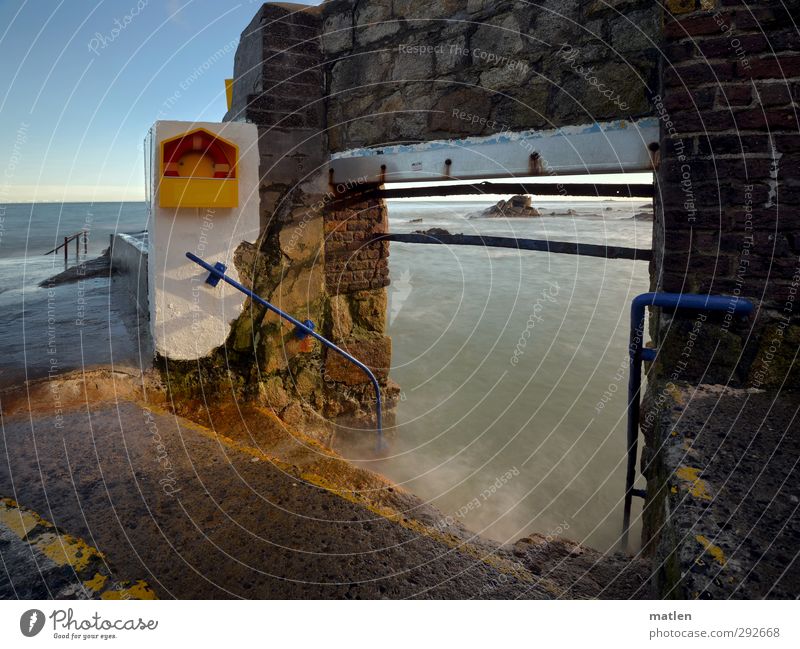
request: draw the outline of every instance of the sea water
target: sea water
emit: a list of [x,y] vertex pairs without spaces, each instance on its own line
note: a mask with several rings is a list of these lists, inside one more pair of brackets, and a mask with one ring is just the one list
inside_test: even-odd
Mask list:
[[[604,550],[614,547],[620,534],[626,453],[627,350],[631,299],[650,288],[647,262],[481,247],[391,243],[388,330],[393,342],[391,377],[401,387],[395,425],[388,433],[390,448],[385,457],[375,457],[370,441],[356,431],[340,436],[340,450],[349,457],[393,479],[477,533],[508,543],[529,532],[565,536]],[[633,217],[647,209],[641,201],[538,202],[541,218],[467,218],[488,205],[472,202],[398,202],[390,204],[390,228],[393,233],[442,228],[452,233],[479,234],[645,248],[651,248],[652,221]]]
[[[619,534],[624,483],[627,346],[630,300],[649,286],[647,263],[495,248],[391,243],[388,319],[393,345],[391,376],[401,390],[388,453],[375,455],[374,441],[358,431],[338,437],[339,449],[345,456],[398,482],[476,532],[507,543],[529,532],[566,536],[605,550],[614,546]],[[63,253],[43,256],[75,231],[89,231],[89,259],[106,249],[110,233],[139,231],[147,225],[143,203],[6,205],[0,235],[0,385],[99,364],[136,366],[148,362],[124,325],[106,276],[50,289],[37,284],[64,268]],[[650,248],[652,222],[634,219],[643,201],[552,202],[536,204],[544,216],[530,219],[467,218],[489,204],[470,201],[390,202],[390,230],[397,233],[439,227],[453,233],[480,234]],[[69,252],[71,265],[75,255],[73,242]]]
[[109,234],[140,231],[146,227],[147,215],[144,203],[41,203],[5,205],[0,226],[0,387],[99,365],[113,365],[123,368],[141,367],[140,347],[123,323],[125,304],[112,299],[111,277],[98,277],[60,286],[40,287],[40,283],[65,269],[63,249],[49,255],[45,254],[63,242],[64,238],[82,230],[87,232],[86,253],[82,239],[77,252],[74,240],[68,246],[68,265],[98,256],[109,246]]

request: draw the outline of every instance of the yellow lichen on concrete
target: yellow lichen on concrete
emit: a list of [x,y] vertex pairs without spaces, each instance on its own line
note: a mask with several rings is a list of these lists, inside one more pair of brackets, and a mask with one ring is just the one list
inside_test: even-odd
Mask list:
[[158,599],[154,591],[143,580],[139,580],[131,586],[118,589],[110,589],[100,595],[101,599],[106,600],[154,600]]
[[105,585],[108,580],[108,576],[99,573],[95,573],[94,577],[91,579],[83,582],[84,586],[89,589],[95,592],[99,592]]
[[703,547],[706,552],[718,563],[724,567],[726,564],[726,559],[724,553],[720,547],[714,544],[703,535],[697,535],[695,538]]
[[76,572],[81,572],[87,568],[93,560],[104,560],[103,555],[96,549],[90,546],[80,539],[67,535],[60,535],[48,533],[39,537],[33,545],[37,548],[46,556],[59,565],[71,565]]
[[703,500],[713,500],[706,482],[699,477],[700,469],[692,467],[681,466],[677,469],[675,473],[678,478],[685,483],[685,487],[693,497]]

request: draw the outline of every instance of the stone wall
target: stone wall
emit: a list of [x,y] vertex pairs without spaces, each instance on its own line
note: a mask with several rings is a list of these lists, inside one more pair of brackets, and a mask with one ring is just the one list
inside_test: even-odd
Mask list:
[[[487,135],[504,130],[516,131],[534,128],[589,123],[599,120],[648,115],[653,111],[648,97],[658,86],[659,4],[646,0],[614,0],[607,2],[579,0],[545,0],[535,3],[516,1],[460,0],[334,0],[323,5],[323,43],[327,92],[327,119],[331,150],[337,151],[355,147],[466,136]],[[455,115],[466,112],[470,119]]]
[[800,280],[800,140],[797,104],[800,93],[800,45],[789,14],[800,12],[800,2],[770,3],[768,8],[749,5],[739,0],[670,1],[664,19],[664,60],[660,95],[655,101],[662,128],[652,274],[654,290],[733,295],[750,298],[757,306],[757,316],[743,323],[725,314],[715,318],[659,316],[653,330],[663,354],[658,370],[663,378],[767,387],[800,385],[798,365],[791,366],[800,340],[800,302],[797,291]]
[[[388,228],[388,213],[384,201],[371,199],[345,205],[332,204],[325,211],[324,220],[327,291],[331,296],[331,339],[338,345],[369,366],[382,383],[387,382],[391,356],[391,340],[386,334],[387,293],[385,288],[389,283],[389,269],[388,265],[389,245],[387,241],[370,241],[374,235],[386,232]],[[355,414],[355,419],[365,419],[364,405],[373,403],[372,388],[363,372],[334,352],[327,351],[324,377],[327,381],[347,385],[348,400],[339,416]],[[391,401],[398,392],[396,386],[387,383],[386,397]]]
[[[386,228],[385,205],[378,201],[344,208],[331,209],[340,189],[328,185],[329,145],[324,127],[325,117],[320,18],[316,8],[297,5],[264,4],[244,32],[236,54],[232,105],[225,119],[255,122],[259,131],[261,236],[257,245],[240,247],[235,264],[253,285],[255,292],[296,318],[313,321],[318,331],[370,366],[378,377],[390,406],[394,390],[387,382],[392,347],[385,334],[388,244],[368,244],[367,237]],[[366,375],[310,337],[299,341],[292,328],[271,313],[251,304],[247,314],[237,321],[225,352],[236,360],[236,370],[249,390],[289,422],[329,436],[331,419],[374,423],[374,396]]]
[[[747,7],[739,0],[675,0],[666,6],[646,0],[545,0],[536,4],[514,1],[331,0],[319,8],[264,4],[244,33],[237,53],[232,107],[226,119],[252,121],[259,126],[262,237],[256,249],[241,251],[241,263],[250,265],[260,291],[300,317],[308,317],[354,353],[387,366],[390,346],[385,336],[384,287],[388,281],[387,244],[366,243],[370,235],[385,229],[385,206],[379,203],[330,207],[337,190],[327,184],[326,167],[331,151],[396,142],[422,141],[652,115],[662,118],[652,277],[653,290],[721,293],[751,297],[759,306],[758,316],[744,323],[724,315],[702,319],[655,313],[652,333],[662,351],[656,373],[663,378],[769,386],[784,380],[798,386],[800,372],[790,364],[800,340],[796,299],[800,247],[797,168],[800,161],[796,108],[800,60],[788,12],[798,9],[796,0],[782,8]],[[350,382],[323,351],[280,339],[276,325],[256,312],[238,324],[232,337],[237,353],[256,349],[260,386],[288,409],[299,394],[318,412],[332,389]],[[351,410],[366,401],[354,391]],[[327,367],[321,383],[310,378]]]

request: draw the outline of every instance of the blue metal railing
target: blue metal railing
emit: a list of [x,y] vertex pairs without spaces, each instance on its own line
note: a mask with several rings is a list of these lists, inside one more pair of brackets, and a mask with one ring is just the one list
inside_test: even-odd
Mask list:
[[726,311],[738,315],[746,315],[753,311],[753,304],[746,299],[726,296],[651,292],[639,295],[633,300],[631,310],[631,326],[629,350],[629,370],[627,428],[627,441],[628,447],[626,484],[621,545],[623,552],[627,549],[632,500],[633,496],[646,497],[646,491],[634,489],[636,459],[637,459],[640,410],[641,372],[641,361],[654,361],[657,356],[657,349],[643,347],[645,312],[646,306],[669,308],[678,308],[696,311]]
[[369,378],[375,391],[376,399],[376,420],[379,449],[383,448],[384,444],[382,426],[382,403],[379,383],[373,373],[367,366],[333,343],[314,331],[314,323],[310,320],[301,322],[265,300],[238,282],[225,275],[226,266],[219,261],[213,266],[190,252],[186,252],[186,257],[209,272],[206,282],[215,287],[221,279],[249,297],[255,302],[265,307],[294,325],[296,334],[300,339],[311,336],[361,369]]

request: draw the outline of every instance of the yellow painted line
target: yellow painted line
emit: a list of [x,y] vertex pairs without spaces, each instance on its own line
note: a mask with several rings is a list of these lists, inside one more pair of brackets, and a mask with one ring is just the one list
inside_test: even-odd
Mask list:
[[718,546],[714,544],[703,535],[697,535],[695,538],[703,547],[706,552],[718,563],[723,566],[725,566],[727,562],[723,550]]
[[[67,534],[63,534],[50,522],[40,517],[37,513],[22,507],[10,498],[0,498],[0,525],[12,530],[22,540],[59,566],[70,566],[78,578],[83,580],[83,586],[94,593],[99,593],[102,599],[157,599],[157,596],[145,581],[139,580],[131,586],[127,585],[101,592],[108,585],[110,577],[102,572],[96,572],[95,567],[104,572],[107,568],[105,555],[79,538]],[[91,569],[94,574],[89,580],[84,573]]]
[[46,527],[50,527],[40,517],[29,511],[23,511],[15,507],[17,503],[9,502],[14,504],[10,507],[6,498],[0,504],[0,524],[10,529],[15,535],[24,540],[29,533],[40,524]]
[[[394,509],[373,503],[355,491],[332,484],[325,478],[316,474],[298,471],[296,467],[264,452],[236,441],[220,433],[181,417],[180,427],[190,429],[210,439],[221,442],[231,448],[270,463],[284,471],[348,501],[363,507],[371,512],[420,535],[425,536],[471,558],[482,562],[503,573],[525,582],[537,582],[552,594],[562,595],[551,582],[536,577],[520,564],[486,552],[452,535],[445,534],[416,520],[405,517]],[[154,406],[147,406],[152,413],[172,417],[177,417],[172,413]]]
[[696,498],[710,501],[712,498],[706,482],[699,477],[700,469],[692,467],[688,467],[682,466],[677,469],[675,474],[680,480],[684,482],[686,487],[691,495]]
[[52,533],[47,533],[40,536],[32,545],[58,565],[70,565],[78,574],[87,568],[93,560],[103,560],[104,556],[96,549],[88,545],[82,540],[70,535],[59,535]]
[[670,382],[665,388],[665,390],[672,398],[676,405],[685,405],[684,395],[680,388],[674,384]]

